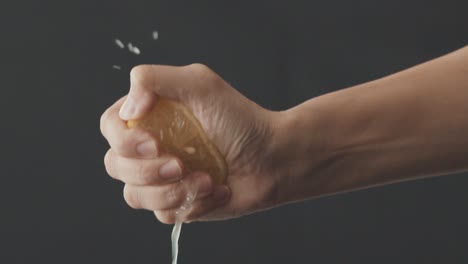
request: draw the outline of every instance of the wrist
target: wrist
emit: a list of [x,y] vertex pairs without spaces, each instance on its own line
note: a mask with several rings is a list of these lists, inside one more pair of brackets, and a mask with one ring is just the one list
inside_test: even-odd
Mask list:
[[275,193],[275,201],[277,205],[324,195],[328,194],[335,191],[333,176],[338,172],[338,167],[336,163],[339,157],[337,149],[339,149],[337,141],[333,140],[334,136],[332,132],[334,121],[330,120],[326,110],[321,108],[319,103],[312,99],[305,103],[285,111],[275,113],[277,122],[274,125],[271,148],[271,163],[273,168],[272,173],[274,176],[276,184]]
[[[359,90],[369,86],[365,84],[360,86],[327,94],[310,100],[286,111],[277,114],[280,121],[275,128],[273,149],[275,169],[275,176],[278,184],[277,197],[278,204],[290,202],[359,189],[377,184],[372,177],[376,172],[375,166],[369,163],[378,152],[379,145],[383,140],[375,138],[374,132],[369,133],[364,130],[366,118],[356,99],[356,93],[362,92]],[[374,138],[376,142],[365,140]]]

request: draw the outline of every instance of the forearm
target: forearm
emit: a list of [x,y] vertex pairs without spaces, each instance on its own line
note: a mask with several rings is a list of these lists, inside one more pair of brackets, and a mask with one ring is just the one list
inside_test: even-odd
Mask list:
[[[294,192],[284,191],[285,200],[295,200],[357,189],[399,181],[462,171],[468,169],[468,47],[453,53],[385,78],[315,98],[287,111],[281,113],[283,121],[279,127],[278,142],[286,143],[286,153],[276,157],[284,161],[280,170],[286,180],[280,184],[286,185],[285,190],[296,188]],[[295,186],[298,182],[302,182],[299,187]]]

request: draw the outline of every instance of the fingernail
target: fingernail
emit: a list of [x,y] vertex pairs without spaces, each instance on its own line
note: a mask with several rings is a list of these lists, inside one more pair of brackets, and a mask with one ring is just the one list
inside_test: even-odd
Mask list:
[[220,186],[218,187],[217,187],[213,194],[213,199],[218,202],[221,203],[227,201],[230,195],[230,193],[229,189],[225,186]]
[[151,141],[146,141],[137,145],[136,149],[139,155],[144,156],[154,156],[157,152],[156,146],[154,142],[150,140]]
[[182,174],[182,171],[177,161],[175,160],[171,160],[162,165],[162,166],[159,171],[160,177],[164,179],[173,179],[180,178]]
[[126,99],[119,112],[120,117],[124,120],[129,120],[133,119],[136,115],[136,111],[137,109],[135,99],[131,96],[129,95]]
[[202,194],[206,194],[212,192],[212,183],[210,178],[208,175],[204,175],[199,178],[201,179],[198,179],[198,184],[199,192]]

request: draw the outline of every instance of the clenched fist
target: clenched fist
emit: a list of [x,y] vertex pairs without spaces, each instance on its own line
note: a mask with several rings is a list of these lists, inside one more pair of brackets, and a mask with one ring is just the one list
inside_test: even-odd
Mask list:
[[[277,181],[272,165],[273,159],[275,113],[262,108],[239,93],[209,68],[199,64],[193,64],[188,66],[180,67],[153,65],[143,65],[135,67],[130,73],[131,85],[129,94],[107,109],[101,118],[101,131],[111,146],[104,158],[108,175],[125,183],[124,198],[132,208],[141,208],[153,211],[158,219],[164,223],[174,223],[175,213],[186,197],[186,189],[181,181],[199,186],[198,196],[186,221],[225,219],[235,217],[274,206]],[[179,158],[157,150],[160,142],[147,131],[140,128],[130,129],[126,126],[126,121],[139,118],[148,113],[158,102],[159,95],[179,102],[188,107],[200,122],[210,140],[214,143],[226,160],[228,167],[228,175],[224,185],[215,186],[209,175],[199,172],[184,175],[184,165]]]

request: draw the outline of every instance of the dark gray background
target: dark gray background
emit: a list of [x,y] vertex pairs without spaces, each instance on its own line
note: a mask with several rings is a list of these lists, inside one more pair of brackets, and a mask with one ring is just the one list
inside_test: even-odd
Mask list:
[[[128,91],[128,70],[135,64],[148,63],[180,65],[198,62],[207,64],[248,97],[269,109],[285,109],[315,96],[387,75],[438,56],[468,44],[468,0],[372,1],[368,0],[262,1],[153,1],[3,1],[0,5],[0,42],[2,134],[1,139],[0,246],[0,263],[170,263],[169,226],[158,223],[150,212],[133,210],[126,206],[122,196],[122,185],[106,176],[102,161],[107,145],[99,130],[99,117],[108,106]],[[309,201],[230,221],[192,224],[183,228],[180,263],[468,263],[468,204],[468,175],[464,174],[399,184]],[[142,56],[134,56],[115,47],[113,38],[132,42],[141,48]],[[154,42],[150,36],[153,30],[159,30],[160,39]],[[122,65],[123,71],[111,70],[113,64]]]

